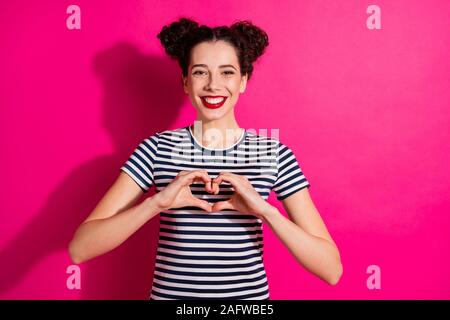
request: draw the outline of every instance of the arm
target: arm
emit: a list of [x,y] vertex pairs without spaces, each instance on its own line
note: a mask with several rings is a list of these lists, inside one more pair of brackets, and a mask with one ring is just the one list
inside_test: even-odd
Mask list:
[[334,285],[338,282],[342,274],[342,267],[338,250],[310,197],[308,189],[304,188],[283,200],[283,205],[293,221],[286,218],[274,207],[264,200],[254,188],[246,177],[227,172],[222,172],[213,180],[213,184],[219,185],[223,181],[231,183],[236,192],[229,199],[217,202],[213,205],[213,210],[230,209],[252,214],[268,223],[278,237],[301,264],[308,270],[318,276],[329,284]]
[[264,219],[281,241],[285,244],[288,249],[302,266],[328,283],[334,286],[338,282],[342,274],[343,270],[338,249],[327,230],[325,225],[311,198],[307,187],[283,200],[283,205],[292,220],[285,218],[273,205],[264,213]]
[[[77,264],[93,258],[112,250],[120,245],[149,220],[162,211],[173,207],[192,206],[197,206],[207,211],[211,211],[211,206],[208,202],[195,198],[190,191],[189,185],[196,181],[211,182],[205,170],[198,170],[190,172],[181,171],[175,179],[162,191],[132,207],[144,192],[127,173],[121,172],[118,178],[85,221],[77,229],[72,240],[69,245],[69,251],[72,261]],[[213,192],[207,183],[207,191]]]
[[138,205],[133,206],[142,195],[144,191],[125,173],[121,171],[118,178],[85,221],[78,227],[69,246],[69,251],[72,261],[77,264],[81,263],[112,250],[120,245],[144,224],[161,211],[156,203],[154,197],[147,198]]

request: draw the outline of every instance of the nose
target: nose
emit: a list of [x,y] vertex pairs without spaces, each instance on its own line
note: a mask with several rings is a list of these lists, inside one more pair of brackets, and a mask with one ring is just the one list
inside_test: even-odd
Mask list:
[[206,83],[205,89],[214,90],[219,88],[220,84],[220,79],[214,74],[216,73],[210,73],[209,77],[208,78],[207,85]]

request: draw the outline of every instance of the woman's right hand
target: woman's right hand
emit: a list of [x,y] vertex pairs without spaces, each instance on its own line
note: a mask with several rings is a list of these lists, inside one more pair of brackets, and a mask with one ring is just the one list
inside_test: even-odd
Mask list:
[[193,206],[201,208],[208,212],[212,212],[212,205],[206,201],[197,198],[193,196],[190,189],[190,185],[195,182],[205,182],[205,190],[210,193],[215,193],[218,188],[214,187],[214,190],[211,183],[212,180],[209,176],[207,170],[195,170],[193,171],[180,171],[173,181],[166,186],[163,190],[153,196],[158,207],[163,211],[172,208],[177,208],[187,206]]

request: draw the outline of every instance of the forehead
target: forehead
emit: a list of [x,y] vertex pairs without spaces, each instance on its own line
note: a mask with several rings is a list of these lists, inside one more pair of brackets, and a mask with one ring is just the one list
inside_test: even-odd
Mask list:
[[213,67],[224,64],[230,64],[238,66],[238,58],[235,50],[233,46],[224,41],[219,40],[215,42],[203,42],[199,44],[192,48],[191,55],[191,65],[196,64],[206,64],[211,67]]

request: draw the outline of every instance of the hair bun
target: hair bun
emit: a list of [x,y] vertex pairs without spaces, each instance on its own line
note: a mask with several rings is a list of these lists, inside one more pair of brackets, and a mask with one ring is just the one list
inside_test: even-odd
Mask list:
[[179,20],[172,23],[168,26],[164,26],[161,31],[157,36],[164,47],[167,54],[171,57],[175,59],[179,59],[183,57],[185,53],[186,44],[199,28],[199,24],[196,22],[187,18],[180,18]]
[[233,23],[230,28],[233,32],[239,35],[238,39],[240,39],[239,45],[243,53],[253,62],[259,57],[263,54],[266,48],[269,44],[269,39],[267,33],[247,20],[244,20]]

